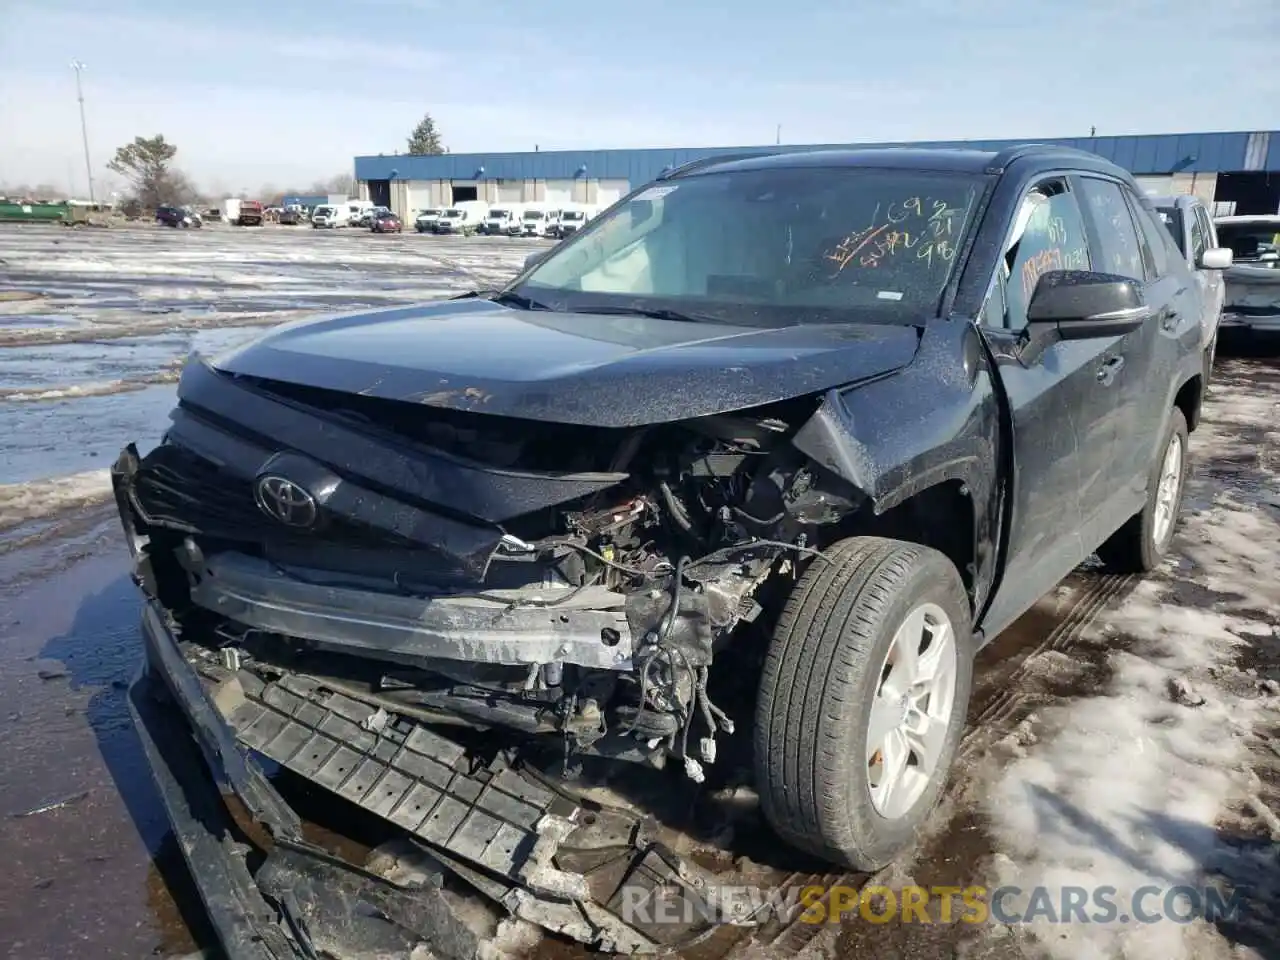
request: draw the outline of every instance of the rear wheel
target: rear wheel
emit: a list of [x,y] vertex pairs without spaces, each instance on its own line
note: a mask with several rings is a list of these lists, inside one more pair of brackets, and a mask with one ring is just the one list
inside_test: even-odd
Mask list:
[[755,767],[763,813],[778,834],[796,848],[859,870],[879,869],[909,846],[940,798],[961,734],[971,688],[972,650],[969,603],[956,567],[938,551],[902,541],[857,537],[838,542],[800,578],[784,608],[764,662],[756,711]]
[[1144,573],[1155,569],[1164,559],[1172,542],[1181,508],[1185,484],[1188,444],[1188,430],[1184,414],[1176,406],[1172,412],[1148,480],[1147,502],[1143,509],[1112,535],[1098,550],[1099,557],[1110,570],[1117,573]]

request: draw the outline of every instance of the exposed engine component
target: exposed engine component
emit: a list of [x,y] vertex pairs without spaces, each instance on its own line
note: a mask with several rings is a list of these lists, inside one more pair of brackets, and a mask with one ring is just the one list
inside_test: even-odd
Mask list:
[[[394,418],[349,396],[337,417],[377,422],[429,450],[511,470],[537,470],[556,448],[572,441],[584,472],[566,475],[594,493],[511,517],[491,540],[481,529],[422,512],[414,523],[446,524],[447,542],[400,525],[390,539],[363,524],[355,508],[377,511],[375,489],[348,487],[340,476],[294,453],[268,459],[302,480],[319,476],[338,513],[309,538],[268,526],[181,442],[202,437],[191,419],[178,421],[177,440],[138,464],[133,493],[150,523],[175,530],[173,549],[186,600],[218,623],[219,645],[246,651],[250,669],[298,671],[341,684],[348,694],[428,722],[493,727],[563,740],[566,769],[574,753],[594,753],[661,766],[674,757],[695,780],[717,757],[717,736],[734,731],[732,719],[712,701],[707,685],[715,657],[731,645],[738,627],[762,613],[757,593],[768,580],[811,557],[813,530],[856,508],[856,495],[786,442],[810,409],[716,416],[662,426],[570,436],[563,427],[532,435],[501,419],[456,414]],[[308,390],[272,388],[300,403],[326,400]],[[200,514],[183,505],[205,503]]]

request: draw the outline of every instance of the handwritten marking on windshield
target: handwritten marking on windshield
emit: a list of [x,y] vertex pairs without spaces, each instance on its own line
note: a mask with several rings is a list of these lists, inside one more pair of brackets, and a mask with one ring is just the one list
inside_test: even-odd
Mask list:
[[834,276],[838,275],[856,259],[859,267],[870,269],[878,267],[884,260],[910,256],[925,261],[926,267],[953,262],[956,254],[954,220],[957,214],[963,215],[963,210],[952,207],[947,202],[919,196],[913,196],[887,205],[877,204],[869,226],[846,236],[824,257],[836,265]]
[[886,223],[877,227],[867,228],[845,237],[825,258],[837,264],[836,274],[840,272],[878,235],[889,229],[891,223]]

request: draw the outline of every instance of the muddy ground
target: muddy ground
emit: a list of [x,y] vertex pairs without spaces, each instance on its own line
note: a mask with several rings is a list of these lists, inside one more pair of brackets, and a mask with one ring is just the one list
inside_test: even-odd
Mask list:
[[[135,665],[137,604],[105,492],[103,469],[125,440],[158,438],[171,397],[173,366],[192,347],[217,350],[301,310],[358,308],[444,295],[502,279],[533,249],[532,243],[281,230],[131,231],[5,230],[0,236],[0,318],[0,765],[0,946],[10,957],[183,955],[211,946],[180,857],[173,847],[125,709],[123,691]],[[1280,894],[1280,576],[1280,368],[1261,346],[1226,344],[1205,420],[1192,441],[1196,468],[1174,559],[1146,582],[1082,569],[981,654],[961,762],[933,830],[913,855],[872,880],[890,886],[1116,887],[1118,900],[1144,885],[1240,889],[1246,909],[1222,921],[1068,923],[943,922],[934,902],[929,923],[769,924],[758,930],[728,930],[690,956],[1049,957],[1280,957],[1274,914]],[[836,876],[781,849],[755,815],[750,788],[721,783],[699,791],[682,781],[641,784],[622,776],[595,792],[625,797],[681,830],[685,850],[728,876],[789,885],[869,878]],[[323,798],[310,798],[314,819],[347,826],[347,837],[312,830],[350,852],[375,839]],[[570,944],[510,942],[539,956],[581,956]]]

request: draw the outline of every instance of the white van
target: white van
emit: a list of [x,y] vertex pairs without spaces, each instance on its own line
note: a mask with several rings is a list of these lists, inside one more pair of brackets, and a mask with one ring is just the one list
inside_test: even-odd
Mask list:
[[546,229],[546,236],[559,238],[560,232],[561,220],[564,208],[568,204],[562,204],[548,211],[548,215]]
[[520,229],[520,216],[522,205],[518,204],[506,204],[489,208],[487,216],[481,228],[481,232],[494,236],[507,236]]
[[326,228],[332,229],[346,224],[346,210],[333,205],[318,205],[311,216],[311,224],[315,229]]
[[585,226],[598,212],[595,206],[583,204],[570,204],[560,211],[557,235],[562,238],[572,235]]
[[545,205],[539,203],[525,206],[521,219],[523,228],[522,233],[526,236],[547,236],[548,214],[552,211]]
[[488,205],[481,201],[462,201],[444,209],[435,226],[435,232],[439,234],[455,234],[470,235],[475,233],[484,222],[488,211]]
[[436,223],[440,218],[440,214],[444,213],[444,207],[426,207],[418,211],[418,215],[413,219],[413,228],[420,233],[436,233]]

